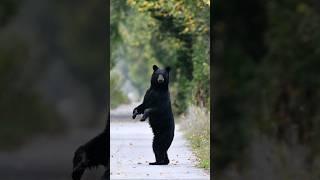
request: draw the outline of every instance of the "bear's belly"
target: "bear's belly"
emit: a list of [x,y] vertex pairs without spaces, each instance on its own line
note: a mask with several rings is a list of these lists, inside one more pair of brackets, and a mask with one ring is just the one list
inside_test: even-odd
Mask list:
[[174,123],[173,118],[169,117],[163,117],[159,116],[151,117],[150,115],[149,120],[150,127],[153,129],[154,132],[158,131],[160,132],[165,131],[169,131],[173,128],[174,130]]

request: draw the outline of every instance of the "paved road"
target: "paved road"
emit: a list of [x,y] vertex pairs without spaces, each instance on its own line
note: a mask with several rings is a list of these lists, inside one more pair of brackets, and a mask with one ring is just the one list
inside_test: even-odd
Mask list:
[[165,179],[170,180],[209,180],[209,174],[203,170],[195,167],[195,158],[187,144],[187,143],[177,125],[173,143],[168,153],[171,163],[166,166],[151,166],[147,163],[155,161],[152,149],[152,132],[147,122],[140,122],[139,120],[142,116],[138,116],[135,121],[131,119],[131,114],[132,110],[135,105],[125,105],[111,111],[111,125],[110,129],[111,139],[110,146],[111,144],[111,180],[161,180]]
[[[71,176],[72,166],[72,160],[74,151],[78,146],[87,141],[102,131],[103,127],[99,129],[79,129],[69,133],[54,137],[46,136],[35,138],[19,150],[10,153],[0,152],[0,180],[5,180],[72,180]],[[100,180],[105,168],[100,168],[85,172],[82,180]]]

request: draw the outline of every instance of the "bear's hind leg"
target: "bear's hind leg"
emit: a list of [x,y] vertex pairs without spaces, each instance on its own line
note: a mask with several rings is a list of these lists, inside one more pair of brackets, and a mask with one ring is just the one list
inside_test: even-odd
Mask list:
[[158,140],[158,136],[157,138],[155,135],[153,145],[153,150],[155,155],[156,161],[148,164],[151,165],[166,165],[170,162],[166,161],[166,151],[164,151],[160,144]]
[[149,163],[149,165],[154,165],[158,162],[160,161],[160,155],[159,148],[157,144],[158,140],[157,136],[154,136],[153,141],[153,142],[152,146],[155,157],[155,159],[156,161],[152,163]]
[[170,163],[170,159],[169,161],[167,152],[165,152],[165,160],[164,160],[168,165]]
[[150,163],[148,164],[151,165],[168,165],[169,163],[169,158],[168,160],[166,152],[162,151],[162,152],[157,151],[159,152],[155,152],[156,160],[156,162]]

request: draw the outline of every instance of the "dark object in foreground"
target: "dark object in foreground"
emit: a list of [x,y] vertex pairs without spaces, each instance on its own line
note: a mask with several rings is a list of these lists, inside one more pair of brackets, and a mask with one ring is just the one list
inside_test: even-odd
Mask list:
[[154,135],[153,142],[153,150],[156,158],[156,162],[150,163],[148,165],[166,165],[170,163],[167,152],[173,140],[174,136],[174,132],[175,128],[174,119],[171,106],[170,95],[168,86],[169,82],[169,77],[170,67],[166,67],[165,69],[160,69],[154,64],[153,69],[154,71],[151,78],[151,86],[147,91],[144,97],[143,103],[134,109],[132,117],[134,120],[137,114],[144,114],[140,121],[144,121],[149,117],[149,123],[152,129]]
[[[75,152],[73,160],[73,166],[72,179],[75,180],[81,180],[81,178],[83,174],[86,169],[96,168],[101,165],[103,165],[106,169],[105,174],[104,176],[110,175],[109,174],[109,167],[107,167],[107,162],[109,162],[109,156],[107,156],[107,154],[109,155],[109,148],[107,148],[107,141],[109,138],[109,134],[107,131],[109,125],[107,122],[107,125],[103,132],[98,135],[83,145],[80,146]],[[107,179],[106,176],[102,178]],[[109,120],[110,116],[108,119],[108,123],[110,121]]]

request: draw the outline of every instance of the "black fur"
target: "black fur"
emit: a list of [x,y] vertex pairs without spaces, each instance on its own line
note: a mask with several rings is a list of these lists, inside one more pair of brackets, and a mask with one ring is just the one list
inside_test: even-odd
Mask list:
[[152,129],[154,135],[153,142],[153,150],[156,158],[156,162],[148,164],[152,165],[166,165],[170,163],[168,158],[167,151],[171,145],[174,137],[174,130],[175,128],[174,119],[171,106],[170,95],[168,86],[169,84],[169,77],[170,67],[166,67],[165,69],[160,69],[154,64],[153,69],[154,71],[151,78],[151,86],[147,91],[144,97],[143,103],[134,109],[132,118],[135,119],[136,115],[143,114],[141,121],[145,121],[149,117],[149,123]]
[[109,134],[106,129],[109,129],[109,122],[110,116],[109,114],[107,123],[105,128],[103,132],[98,135],[83,145],[82,145],[75,151],[73,161],[73,166],[72,179],[75,180],[80,180],[82,176],[86,169],[96,168],[101,165],[105,167],[106,169],[104,177],[106,180],[106,176],[109,175],[109,154],[110,150],[109,148],[109,144],[107,144],[107,140],[109,140]]

